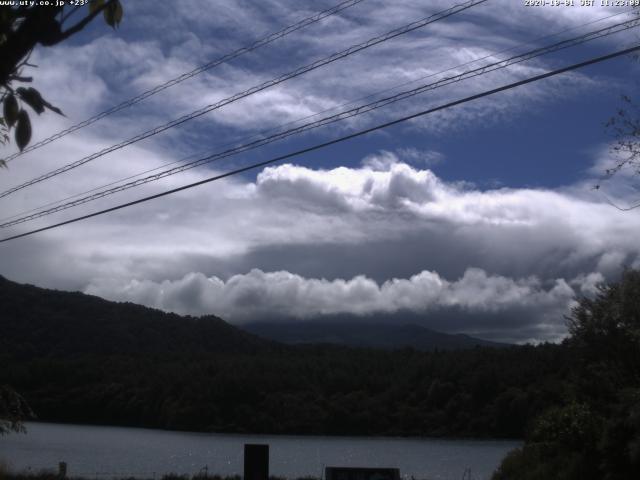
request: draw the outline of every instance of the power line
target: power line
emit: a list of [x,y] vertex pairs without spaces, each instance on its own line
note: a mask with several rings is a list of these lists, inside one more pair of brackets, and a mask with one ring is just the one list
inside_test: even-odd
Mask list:
[[499,87],[409,115],[322,143],[264,161],[259,162],[199,181],[102,210],[51,225],[1,239],[1,243],[49,230],[139,204],[225,178],[259,168],[294,157],[325,148],[332,145],[339,143],[416,118],[466,103],[554,76],[635,52],[640,50],[640,44],[633,47],[595,58],[522,80]]
[[305,124],[220,152],[209,155],[161,172],[98,192],[60,205],[12,220],[0,224],[0,228],[5,228],[46,216],[126,190],[170,176],[225,158],[254,149],[285,138],[369,112],[428,91],[482,75],[553,52],[575,46],[593,40],[634,28],[640,24],[640,19],[633,19],[543,47],[449,77],[385,98]]
[[471,0],[408,24],[362,43],[353,46],[290,72],[241,92],[171,121],[165,124],[137,135],[120,143],[111,146],[76,161],[54,170],[0,193],[0,199],[15,192],[58,175],[78,167],[95,159],[157,134],[241,99],[298,76],[326,65],[370,47],[423,27],[461,12],[481,3],[485,3],[488,0]]
[[484,74],[549,53],[584,43],[588,41],[624,31],[637,26],[640,21],[634,19],[592,32],[545,47],[540,48],[497,62],[428,84],[385,98],[312,122],[230,149],[201,158],[159,173],[108,189],[29,215],[1,223],[0,228],[5,228],[46,216],[132,188],[195,168],[199,166],[259,147],[290,136],[366,113],[425,92]]
[[23,211],[0,219],[0,222],[4,222],[36,211],[45,209],[47,207],[61,203],[101,189],[116,185],[120,183],[161,169],[165,167],[183,162],[198,156],[202,152],[198,152],[174,161],[168,162],[159,166],[110,182],[82,192],[65,197],[61,199],[46,203],[46,204]]
[[39,148],[80,129],[88,126],[112,114],[136,104],[164,90],[180,83],[197,75],[271,43],[292,33],[318,22],[327,17],[334,15],[365,0],[346,0],[329,9],[320,12],[256,41],[249,45],[236,50],[158,85],[68,128],[61,131],[5,158],[5,162],[9,162],[21,155]]
[[605,202],[614,207],[618,210],[624,212],[633,210],[640,207],[640,202],[631,204],[630,206],[624,207],[617,204],[607,196],[604,192],[600,191],[599,192],[601,195],[605,200]]
[[[246,140],[252,139],[283,128],[290,125],[321,115],[328,112],[353,105],[360,101],[365,100],[390,91],[430,78],[488,59],[507,52],[513,51],[530,43],[546,40],[568,32],[577,30],[586,26],[601,22],[621,15],[625,15],[633,11],[620,12],[613,14],[570,28],[564,29],[558,32],[540,37],[534,39],[490,54],[446,69],[441,71],[423,76],[410,81],[401,83],[394,86],[359,98],[340,105],[336,107],[331,107],[322,111],[294,120],[266,130],[260,133],[245,137]],[[93,200],[94,198],[89,199],[73,205],[59,205],[61,208],[50,209],[45,212],[44,209],[51,206],[64,203],[63,202],[89,194],[98,190],[113,186],[126,181],[161,169],[175,164],[184,162],[205,153],[195,153],[188,156],[138,173],[91,189],[86,191],[71,195],[61,199],[47,203],[43,205],[5,217],[0,219],[0,228],[7,227],[45,216],[38,213],[53,213]],[[628,22],[624,22],[593,32],[584,35],[592,35],[624,24]],[[240,139],[238,138],[233,141],[220,145],[222,147],[232,145]],[[21,217],[21,221],[11,222],[8,221]],[[33,212],[38,212],[37,215],[27,215]],[[616,31],[611,31],[606,35],[616,33]],[[566,40],[555,45],[570,41]],[[584,42],[594,38],[585,39]],[[545,54],[550,52],[544,52],[540,54]],[[211,162],[217,159],[210,159]],[[532,52],[527,52],[524,56]],[[106,194],[98,197],[106,196]],[[554,47],[550,46],[547,49]]]

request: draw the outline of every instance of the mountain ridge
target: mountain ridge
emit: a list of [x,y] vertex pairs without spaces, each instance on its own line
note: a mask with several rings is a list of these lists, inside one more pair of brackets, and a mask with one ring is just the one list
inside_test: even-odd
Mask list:
[[[240,433],[342,435],[394,435],[520,437],[533,415],[553,405],[566,377],[567,349],[554,345],[427,351],[412,349],[379,349],[329,345],[289,346],[260,338],[241,330],[216,317],[183,317],[128,303],[117,303],[78,293],[53,291],[0,279],[0,385],[10,385],[24,397],[41,421],[130,426],[196,431]],[[540,379],[546,379],[541,388],[533,386]]]
[[413,323],[403,323],[395,324],[352,320],[346,317],[341,320],[325,320],[286,322],[254,322],[239,326],[244,330],[261,337],[292,345],[309,344],[328,344],[364,348],[392,349],[411,348],[424,351],[437,350],[455,350],[480,346],[502,348],[510,345],[477,338],[464,334],[450,334],[438,331]]
[[4,313],[0,316],[0,348],[29,357],[36,348],[39,355],[64,356],[82,354],[111,354],[172,353],[188,351],[194,353],[221,352],[244,352],[272,348],[279,344],[291,345],[312,344],[391,350],[405,348],[427,351],[438,350],[457,350],[478,346],[503,347],[508,345],[476,338],[463,334],[448,334],[410,323],[400,324],[355,320],[348,316],[336,316],[314,321],[262,321],[236,326],[214,315],[197,317],[180,315],[128,302],[116,302],[79,292],[62,291],[17,283],[0,276],[0,304]]
[[19,284],[0,276],[0,305],[3,312],[0,316],[0,346],[3,350],[29,357],[37,351],[38,356],[69,356],[83,354],[126,354],[190,352],[199,353],[220,351],[225,352],[245,352],[273,347],[272,342],[257,337],[236,327],[213,315],[198,317],[182,316],[128,302],[124,303],[114,302],[79,292],[70,292],[48,289],[26,284]]

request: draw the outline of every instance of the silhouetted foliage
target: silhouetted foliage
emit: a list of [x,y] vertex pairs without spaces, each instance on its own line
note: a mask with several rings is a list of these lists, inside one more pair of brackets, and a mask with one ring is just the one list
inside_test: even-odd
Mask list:
[[14,389],[7,385],[0,385],[0,435],[12,432],[24,432],[25,430],[23,421],[34,418],[33,413],[22,396],[15,391]]
[[569,392],[562,406],[548,410],[535,420],[523,448],[516,450],[505,459],[494,479],[546,479],[551,478],[593,480],[619,480],[637,478],[640,474],[640,271],[625,271],[619,282],[601,287],[595,299],[583,298],[573,310],[567,322],[571,336],[564,346],[572,357]]
[[[77,6],[69,2],[56,2],[51,1],[49,5],[41,5],[37,2],[15,2],[15,5],[0,5],[0,101],[3,105],[2,114],[0,118],[0,145],[9,141],[9,131],[13,127],[16,144],[22,151],[30,141],[32,134],[31,122],[27,110],[23,107],[27,105],[39,115],[47,109],[62,115],[61,110],[44,99],[38,90],[32,87],[15,87],[15,83],[29,83],[34,79],[23,74],[23,69],[34,66],[28,63],[32,50],[39,45],[47,47],[56,45],[82,30],[98,15],[102,14],[106,23],[115,29],[123,18],[123,11],[120,0],[91,0],[87,2],[77,2]],[[69,26],[68,19],[77,11],[86,5],[88,10],[86,15]],[[0,159],[0,166],[5,164]]]
[[622,95],[622,104],[614,116],[610,118],[606,125],[615,138],[615,142],[612,148],[612,152],[619,156],[617,162],[610,168],[605,171],[607,177],[613,176],[626,167],[633,169],[636,174],[640,174],[640,110],[637,104],[628,95]]
[[[27,471],[25,472],[14,472],[7,469],[3,470],[0,464],[0,480],[60,480],[58,473],[50,470],[42,470],[38,472]],[[211,476],[205,472],[192,475],[169,473],[158,478],[161,480],[242,480],[242,476],[236,475],[223,476],[215,474]],[[112,480],[133,480],[133,477],[113,477]],[[310,477],[291,479],[292,480],[318,480]],[[270,476],[268,480],[286,480],[280,477]],[[85,480],[87,477],[78,476],[74,476],[73,480]],[[139,480],[141,477],[134,477]]]
[[[621,103],[616,112],[607,122],[605,126],[614,139],[610,150],[613,155],[614,162],[604,172],[598,184],[594,186],[594,190],[599,190],[604,182],[610,179],[624,170],[631,171],[632,179],[627,182],[636,190],[640,189],[637,180],[640,176],[640,106],[631,96],[625,94],[621,95]],[[620,206],[608,199],[609,203],[620,210],[627,211],[640,207],[640,202],[625,206]],[[635,6],[634,10],[635,16],[640,16],[640,7]],[[639,60],[640,56],[636,53],[631,56],[635,61]],[[630,183],[635,181],[635,184]]]

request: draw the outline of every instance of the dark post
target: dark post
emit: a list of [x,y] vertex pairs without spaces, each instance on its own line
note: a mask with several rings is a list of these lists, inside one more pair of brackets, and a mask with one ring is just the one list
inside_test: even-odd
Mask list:
[[268,480],[269,474],[269,444],[245,444],[244,449],[244,480]]
[[398,468],[383,468],[351,467],[325,467],[325,480],[400,480],[400,473]]
[[67,474],[67,463],[65,462],[59,462],[58,467],[58,478],[61,479],[65,479]]

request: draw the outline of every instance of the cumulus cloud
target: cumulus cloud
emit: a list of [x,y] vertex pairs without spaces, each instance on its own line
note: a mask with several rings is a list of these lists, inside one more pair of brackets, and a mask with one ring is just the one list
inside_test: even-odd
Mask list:
[[[640,224],[639,216],[616,211],[589,190],[591,180],[562,189],[493,188],[480,189],[469,183],[443,180],[431,169],[449,163],[449,153],[410,143],[400,133],[392,145],[358,154],[344,150],[315,158],[341,167],[323,168],[289,164],[264,169],[255,177],[232,178],[2,246],[0,272],[7,277],[48,287],[83,290],[181,312],[214,313],[243,321],[263,314],[305,317],[343,313],[358,315],[427,314],[430,325],[453,331],[484,331],[497,338],[499,329],[512,331],[512,338],[556,338],[563,333],[561,315],[575,294],[591,294],[599,281],[614,278],[624,265],[640,266],[640,248],[635,240]],[[612,14],[611,9],[522,9],[510,1],[494,2],[371,49],[126,149],[4,199],[3,217],[176,161],[195,150],[219,149],[232,140],[430,75],[549,33]],[[34,142],[158,83],[197,66],[307,15],[294,0],[271,0],[249,4],[230,1],[203,2],[188,0],[168,16],[152,2],[134,2],[119,32],[98,28],[54,49],[35,51],[35,85],[68,116],[34,115]],[[226,66],[204,73],[143,103],[10,163],[10,170],[0,175],[2,190],[192,110],[398,26],[450,6],[446,0],[389,2],[371,0]],[[547,105],[559,97],[594,91],[604,79],[582,73],[561,79],[572,88],[562,89],[553,81],[411,124],[403,132],[465,129]],[[340,128],[351,128],[458,97],[552,68],[559,59],[539,60],[421,96]],[[224,162],[206,170],[195,170],[72,210],[79,215],[205,178],[230,166]],[[35,228],[71,217],[71,211],[29,224]],[[219,15],[198,15],[199,10],[215,8]],[[7,235],[24,231],[25,225],[4,231]],[[606,39],[607,45],[620,45],[620,39]],[[316,132],[314,139],[326,139],[326,132]]]
[[[468,268],[462,277],[454,281],[447,281],[435,272],[423,271],[406,279],[393,278],[380,284],[362,275],[349,279],[309,279],[286,271],[264,272],[256,268],[245,274],[233,275],[225,281],[217,277],[207,277],[201,273],[191,273],[178,280],[158,282],[133,280],[125,284],[99,283],[89,285],[85,292],[114,300],[132,301],[164,310],[193,315],[216,314],[235,323],[278,318],[302,320],[330,315],[347,314],[359,316],[405,313],[427,316],[453,310],[462,315],[485,314],[485,318],[465,327],[467,331],[483,332],[494,325],[490,315],[510,313],[515,317],[502,336],[518,337],[515,331],[523,325],[517,315],[526,310],[534,311],[540,324],[545,324],[550,335],[543,340],[557,340],[563,324],[562,315],[572,303],[575,296],[573,288],[562,278],[545,285],[534,277],[515,279],[491,275],[480,269]],[[593,278],[575,279],[574,284],[584,284],[586,289],[591,289]],[[446,330],[455,331],[458,325],[450,325]]]
[[[365,159],[363,168],[358,169],[342,167],[330,170],[317,170],[291,165],[265,168],[258,176],[256,187],[257,194],[277,201],[296,201],[314,208],[342,209],[354,212],[374,212],[389,209],[400,209],[413,214],[413,206],[426,205],[453,192],[452,187],[439,180],[431,170],[417,170],[407,164],[397,162],[397,158],[385,152],[380,156]],[[394,160],[387,163],[390,158]]]
[[[408,165],[385,151],[380,156],[391,161],[372,165],[371,158],[358,167],[340,167],[324,170],[289,164],[263,169],[254,181],[237,179],[219,183],[214,190],[194,189],[164,202],[152,202],[142,210],[131,209],[3,246],[2,272],[9,277],[49,286],[80,289],[118,299],[126,299],[185,313],[213,313],[241,320],[269,315],[287,315],[301,318],[342,312],[360,315],[399,312],[459,311],[461,316],[503,316],[520,306],[518,317],[526,318],[529,325],[562,325],[562,317],[573,294],[589,294],[602,279],[614,278],[624,266],[639,263],[640,247],[633,239],[640,226],[640,217],[617,211],[595,198],[541,189],[500,189],[480,190],[469,185],[441,180],[433,171]],[[539,335],[556,338],[560,334],[557,328]],[[480,323],[469,320],[467,328],[479,328]],[[204,174],[191,172],[194,181]]]

